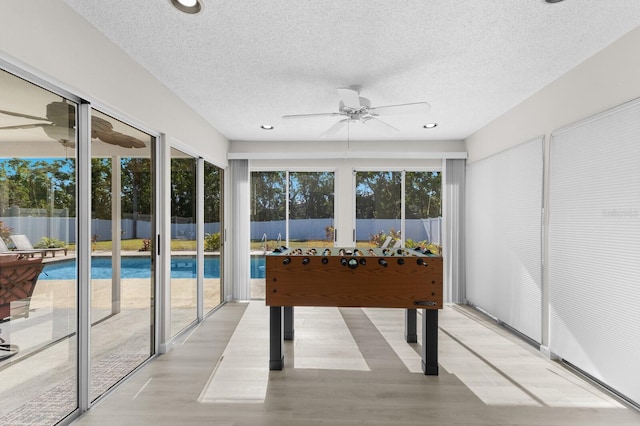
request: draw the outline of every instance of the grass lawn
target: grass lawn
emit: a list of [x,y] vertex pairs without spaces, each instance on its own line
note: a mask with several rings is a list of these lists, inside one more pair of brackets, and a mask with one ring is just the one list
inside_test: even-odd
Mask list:
[[[325,240],[311,240],[309,241],[290,241],[289,247],[293,248],[298,247],[333,247],[333,242],[330,243]],[[171,240],[171,251],[196,251],[196,241],[192,240]],[[280,245],[285,243],[274,240],[270,240],[265,243],[260,241],[252,241],[249,248],[254,251],[264,250],[265,246],[268,250],[272,250]],[[143,246],[143,239],[131,239],[121,241],[121,246],[123,251],[139,251]],[[100,241],[93,244],[94,251],[107,251],[111,250],[111,241]],[[361,241],[356,244],[357,247],[363,247],[367,248],[376,246],[367,241]],[[76,250],[76,244],[69,244],[69,250]]]
[[[171,240],[171,251],[196,251],[196,240]],[[143,239],[130,239],[121,241],[121,249],[124,251],[138,251],[143,248]],[[112,247],[111,241],[99,241],[92,244],[93,251],[110,251]],[[69,244],[68,249],[72,251],[76,249],[76,244]]]

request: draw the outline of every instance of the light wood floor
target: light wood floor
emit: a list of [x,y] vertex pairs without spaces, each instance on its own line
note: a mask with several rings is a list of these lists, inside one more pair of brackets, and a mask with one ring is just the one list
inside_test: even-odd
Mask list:
[[174,346],[172,351],[155,359],[93,408],[74,424],[84,425],[398,425],[640,425],[640,414],[578,377],[556,362],[544,358],[539,352],[476,312],[465,306],[447,306],[440,314],[439,350],[440,376],[424,376],[420,371],[419,346],[403,342],[403,310],[381,309],[295,308],[296,340],[285,343],[285,370],[268,371],[268,311],[262,300],[249,303],[228,303]]

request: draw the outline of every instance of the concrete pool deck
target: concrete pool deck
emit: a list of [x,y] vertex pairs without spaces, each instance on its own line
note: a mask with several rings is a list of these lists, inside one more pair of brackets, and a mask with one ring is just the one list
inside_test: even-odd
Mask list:
[[[20,349],[17,354],[0,362],[0,399],[4,402],[0,408],[0,419],[28,404],[40,404],[41,395],[58,388],[68,382],[75,386],[76,363],[76,280],[38,280],[30,301],[29,316],[25,318],[17,318],[1,324],[3,338]],[[113,304],[112,279],[91,279],[91,314],[92,318],[91,337],[91,360],[93,379],[91,395],[98,396],[147,359],[150,355],[152,323],[152,279],[125,279],[121,280],[119,304]],[[171,288],[171,327],[173,335],[196,320],[196,300],[195,279],[172,278],[170,282]],[[220,278],[205,279],[204,305],[206,313],[220,304]],[[56,398],[55,407],[75,406],[75,401],[60,401]],[[70,397],[75,398],[75,392],[70,392]],[[75,258],[70,253],[66,258]]]

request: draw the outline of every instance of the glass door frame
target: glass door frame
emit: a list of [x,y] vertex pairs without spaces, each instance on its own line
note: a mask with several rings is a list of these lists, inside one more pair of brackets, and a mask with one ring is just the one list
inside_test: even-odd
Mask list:
[[[289,246],[289,214],[290,210],[289,201],[289,197],[290,193],[289,186],[290,173],[333,173],[334,177],[334,196],[333,215],[334,225],[338,209],[337,197],[335,197],[335,192],[337,188],[338,170],[336,167],[250,167],[249,173],[251,179],[251,173],[256,172],[285,172],[285,191],[284,195],[286,200],[285,207],[285,240],[284,245]],[[333,242],[337,242],[335,232]]]
[[[61,424],[69,424],[110,392],[91,402],[90,397],[90,344],[91,326],[90,322],[91,300],[91,262],[92,252],[91,229],[91,113],[93,108],[107,114],[152,136],[156,142],[152,147],[152,157],[151,166],[155,188],[159,188],[159,160],[156,154],[161,135],[115,110],[97,101],[86,99],[50,82],[46,75],[42,75],[20,63],[15,64],[0,55],[0,69],[72,102],[76,104],[76,201],[76,254],[77,258],[76,304],[75,311],[77,332],[76,367],[76,408],[65,417],[59,420]],[[157,267],[159,259],[158,254],[157,240],[159,225],[159,197],[155,197],[153,204],[156,213],[152,225],[152,235],[157,236],[152,243],[154,254],[152,261],[152,282],[155,301],[152,311],[152,320],[155,330],[151,330],[151,348],[149,360],[139,366],[136,370],[158,354],[158,327],[160,311],[158,308],[159,292]]]
[[[152,182],[154,186],[152,204],[154,211],[150,234],[154,237],[151,242],[151,292],[149,296],[153,299],[151,310],[150,350],[149,357],[129,374],[135,372],[160,353],[159,348],[160,341],[158,332],[161,315],[160,305],[161,297],[159,266],[161,261],[158,247],[160,223],[160,199],[157,195],[160,182],[160,177],[158,172],[161,168],[158,153],[162,135],[152,130],[108,106],[92,101],[83,100],[79,106],[78,123],[79,140],[78,147],[78,199],[87,199],[87,203],[78,203],[79,214],[78,225],[78,272],[79,282],[91,283],[91,264],[92,252],[91,229],[91,201],[92,197],[91,178],[91,116],[93,110],[110,116],[151,136],[154,143],[151,144],[151,166]],[[79,317],[78,331],[79,339],[79,348],[78,355],[80,372],[79,377],[79,388],[80,414],[99,402],[111,392],[112,388],[93,401],[90,400],[90,361],[91,357],[90,342],[91,326],[90,322],[91,300],[90,285],[80,285],[78,291]],[[81,335],[87,333],[81,344]],[[81,211],[86,208],[86,213]]]
[[[215,308],[208,312],[204,312],[204,169],[205,161],[221,169],[223,174],[222,181],[226,181],[227,167],[210,158],[206,158],[196,153],[194,149],[178,142],[174,139],[168,140],[167,135],[160,133],[158,148],[158,161],[160,173],[157,173],[160,184],[157,191],[159,203],[168,207],[158,211],[157,219],[162,226],[161,231],[156,237],[159,242],[156,254],[160,260],[160,280],[165,284],[158,295],[159,307],[158,325],[157,329],[158,353],[167,353],[175,341],[189,332],[209,315],[218,308]],[[194,158],[196,162],[196,258],[197,265],[196,282],[196,319],[174,335],[171,335],[171,227],[170,213],[171,197],[170,183],[171,179],[171,150],[177,150]],[[223,280],[224,265],[221,261],[221,301],[218,307],[225,303],[227,286]],[[225,198],[227,194],[227,189],[225,184],[221,190],[222,206],[222,216],[220,220],[224,220],[224,212],[226,208]],[[224,223],[221,223],[221,251],[225,248],[226,229]],[[221,254],[221,259],[228,257]]]
[[[202,264],[202,298],[198,303],[202,305],[202,309],[198,308],[198,312],[199,318],[203,319],[207,317],[226,301],[225,294],[225,265],[226,261],[225,248],[226,231],[225,227],[226,191],[226,174],[227,168],[219,165],[215,162],[205,158],[199,157],[197,175],[197,186],[202,194],[202,201],[198,205],[198,210],[197,223],[198,229],[202,229],[203,238],[201,249],[198,241],[198,262]],[[204,311],[209,308],[205,305],[205,272],[204,268],[205,260],[205,250],[206,246],[204,238],[205,234],[205,205],[204,194],[207,189],[205,180],[206,164],[216,167],[220,170],[220,204],[219,208],[220,222],[219,232],[220,236],[219,277],[220,282],[219,286],[220,296],[217,307]]]
[[[400,235],[402,248],[405,246],[406,226],[406,172],[437,172],[443,174],[443,167],[388,167],[388,168],[376,166],[377,167],[370,167],[363,166],[352,168],[352,198],[353,202],[352,219],[352,244],[355,248],[356,242],[356,229],[357,217],[356,198],[357,194],[356,189],[356,174],[359,172],[382,172],[401,173],[401,219],[400,217],[401,224]],[[444,179],[441,183],[441,195],[444,191],[443,190]]]

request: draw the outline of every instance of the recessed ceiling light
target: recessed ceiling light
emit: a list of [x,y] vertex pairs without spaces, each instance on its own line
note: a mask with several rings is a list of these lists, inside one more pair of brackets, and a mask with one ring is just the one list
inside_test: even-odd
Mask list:
[[193,14],[200,12],[202,6],[199,0],[170,0],[173,6],[179,10],[186,13]]
[[559,3],[563,1],[564,0],[541,0],[545,3],[550,4]]
[[436,123],[428,123],[423,126],[426,129],[431,129],[437,127],[438,124]]
[[265,130],[271,130],[275,128],[271,125],[261,125],[261,128]]

